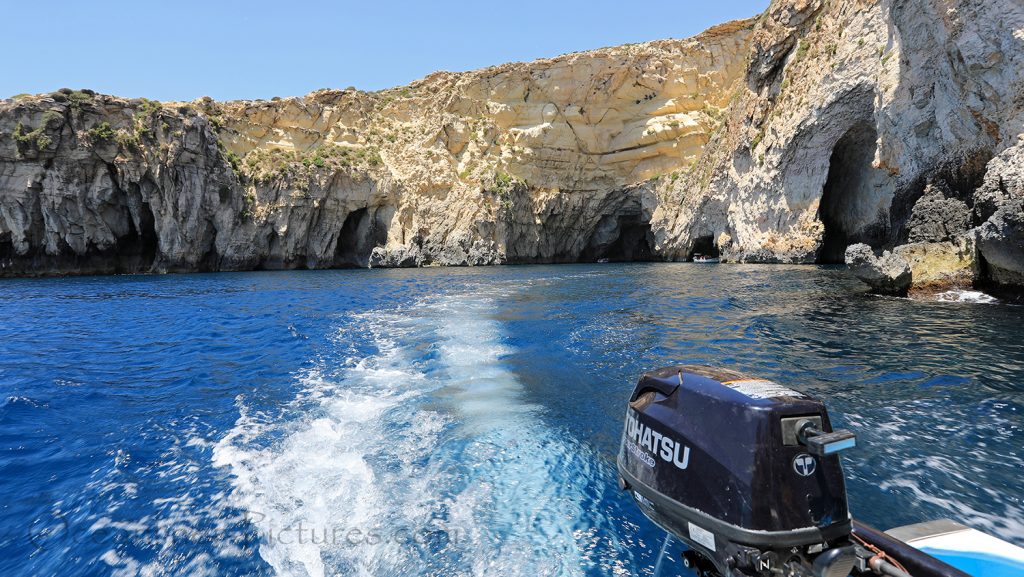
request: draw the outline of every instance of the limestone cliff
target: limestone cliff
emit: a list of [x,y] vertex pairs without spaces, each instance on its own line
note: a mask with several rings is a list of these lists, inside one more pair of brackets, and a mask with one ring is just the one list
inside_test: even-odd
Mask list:
[[722,25],[693,38],[609,48],[464,73],[438,73],[405,87],[376,92],[327,90],[273,101],[158,103],[70,91],[14,98],[0,105],[0,274],[322,267],[453,265],[617,259],[685,260],[695,252],[721,252],[726,260],[754,262],[840,262],[847,245],[862,242],[907,259],[917,285],[989,282],[1019,286],[1024,279],[1020,136],[1024,130],[1024,7],[1016,0],[776,0],[760,18]]
[[528,63],[509,64],[469,73],[436,73],[409,86],[380,92],[323,90],[301,97],[268,101],[164,103],[108,97],[81,90],[20,97],[0,103],[0,269],[6,273],[213,270],[296,267],[453,265],[513,262],[559,262],[613,256],[625,259],[653,258],[645,240],[655,201],[646,180],[691,166],[719,121],[732,87],[745,72],[745,52],[753,21],[723,25],[692,39],[663,41],[584,52]]
[[658,187],[661,202],[654,218],[658,253],[668,258],[683,258],[699,238],[713,239],[728,259],[755,262],[841,262],[846,246],[862,241],[877,249],[900,247],[914,269],[914,284],[969,284],[981,278],[1008,284],[1019,283],[1024,265],[1021,255],[1020,200],[1021,135],[1024,124],[1024,5],[1015,0],[860,0],[856,1],[790,0],[774,2],[758,23],[751,38],[748,71],[721,130],[715,134],[696,168],[677,184],[662,181]]

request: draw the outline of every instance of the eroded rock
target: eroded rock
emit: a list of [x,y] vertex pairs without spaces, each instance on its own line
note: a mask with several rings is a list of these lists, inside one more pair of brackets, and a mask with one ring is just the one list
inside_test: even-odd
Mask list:
[[846,264],[857,278],[870,286],[873,292],[890,295],[905,296],[911,286],[912,272],[910,265],[906,259],[899,255],[886,251],[880,256],[876,256],[870,246],[865,244],[855,244],[847,248],[845,255]]
[[940,243],[954,238],[967,232],[971,227],[972,210],[965,202],[955,197],[944,185],[933,183],[926,187],[924,195],[914,204],[911,217],[907,225],[909,229],[909,239],[911,243]]
[[980,271],[974,238],[970,236],[960,236],[948,241],[940,242],[921,242],[904,245],[894,248],[893,253],[907,261],[911,270],[911,287],[913,292],[921,294],[935,293],[955,289],[964,289],[971,288],[977,280]]
[[977,230],[979,249],[985,261],[990,279],[998,285],[1024,287],[1024,199],[1017,198],[1006,202]]
[[1024,139],[993,159],[988,165],[983,184],[974,193],[975,211],[979,219],[985,220],[975,231],[979,250],[984,260],[986,277],[990,282],[1005,287],[1024,287]]

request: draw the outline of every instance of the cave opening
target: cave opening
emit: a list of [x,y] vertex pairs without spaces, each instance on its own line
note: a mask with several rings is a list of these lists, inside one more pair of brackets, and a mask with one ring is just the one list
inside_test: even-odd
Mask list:
[[691,259],[698,255],[715,258],[720,257],[720,251],[712,235],[696,237],[693,243],[689,257]]
[[117,238],[114,250],[116,257],[116,274],[135,273],[151,269],[155,261],[158,247],[158,239],[155,228],[155,218],[148,204],[142,201],[136,192],[134,199],[138,217],[138,223],[128,214],[126,219],[130,230],[125,234]]
[[580,255],[580,262],[608,261],[613,262],[646,262],[658,260],[653,249],[653,234],[649,220],[644,219],[639,215],[623,215],[613,216],[609,215],[602,219],[591,238],[586,249]]
[[5,276],[5,273],[12,274],[16,272],[13,267],[16,254],[11,232],[0,233],[0,277]]
[[5,261],[12,260],[15,255],[15,251],[11,232],[7,232],[3,233],[0,233],[0,261]]
[[817,255],[817,262],[823,264],[844,263],[847,245],[864,242],[877,249],[883,242],[887,233],[888,209],[892,199],[891,178],[885,171],[873,167],[878,135],[874,126],[865,122],[854,126],[838,140],[831,153],[828,172],[819,206],[818,216],[824,227],[822,242]]
[[335,251],[333,266],[340,268],[368,267],[372,250],[377,246],[385,244],[387,231],[385,226],[377,221],[376,212],[372,212],[365,207],[350,212],[346,218],[339,233]]

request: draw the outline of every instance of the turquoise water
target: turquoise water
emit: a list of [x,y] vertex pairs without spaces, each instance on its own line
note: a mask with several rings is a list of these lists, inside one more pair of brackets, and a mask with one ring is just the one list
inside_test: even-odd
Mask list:
[[[719,364],[765,376],[827,400],[835,421],[860,433],[859,446],[845,458],[852,512],[882,528],[940,517],[951,518],[1024,545],[1024,488],[1020,482],[1024,436],[1024,309],[1000,304],[924,303],[868,296],[844,270],[812,267],[633,264],[410,270],[365,270],[8,280],[0,281],[0,488],[0,575],[311,575],[653,575],[664,538],[616,488],[614,466],[625,398],[641,370],[674,363]],[[677,574],[678,547],[671,545],[660,565],[660,575]]]

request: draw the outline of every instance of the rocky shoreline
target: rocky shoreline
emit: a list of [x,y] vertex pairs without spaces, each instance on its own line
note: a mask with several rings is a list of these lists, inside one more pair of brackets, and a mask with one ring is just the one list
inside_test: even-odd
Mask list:
[[845,260],[856,275],[877,293],[897,295],[927,296],[952,289],[984,288],[1002,294],[1018,295],[1024,280],[1020,264],[1024,258],[1024,146],[1020,144],[1008,149],[988,163],[982,182],[964,194],[946,185],[942,179],[927,184],[923,196],[914,204],[907,226],[907,242],[879,255],[868,244],[851,245],[845,252]]
[[723,262],[849,263],[876,291],[912,295],[980,285],[1012,294],[1024,288],[1024,36],[1024,7],[1011,0],[883,0],[850,4],[808,0],[775,0],[759,18],[725,24],[695,37],[608,48],[463,73],[438,72],[408,86],[376,92],[321,90],[302,97],[236,102],[158,102],[67,90],[0,100],[0,276],[353,267],[455,266],[614,260],[687,260],[695,253],[722,255]]

